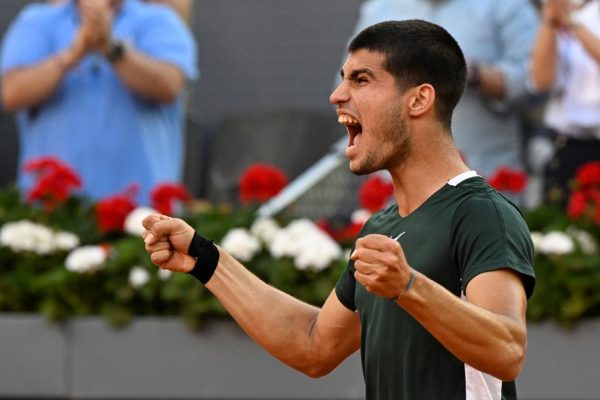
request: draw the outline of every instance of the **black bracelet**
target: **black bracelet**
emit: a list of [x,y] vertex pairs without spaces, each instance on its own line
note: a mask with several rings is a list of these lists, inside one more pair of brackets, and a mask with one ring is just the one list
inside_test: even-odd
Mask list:
[[212,240],[208,240],[195,232],[187,252],[189,255],[196,258],[196,262],[194,268],[190,271],[188,273],[194,276],[201,282],[205,284],[211,279],[217,267],[219,259],[219,253],[218,249]]
[[415,278],[416,273],[414,269],[411,269],[411,274],[408,281],[407,285],[404,290],[403,290],[396,296],[392,298],[390,298],[390,300],[395,301],[397,300],[404,295],[410,290],[413,285]]

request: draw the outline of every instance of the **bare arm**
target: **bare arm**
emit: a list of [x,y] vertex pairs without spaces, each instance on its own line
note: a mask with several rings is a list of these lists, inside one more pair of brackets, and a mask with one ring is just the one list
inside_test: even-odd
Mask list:
[[[357,314],[344,307],[337,298],[336,294],[332,292],[321,309],[302,302],[264,283],[223,250],[219,248],[220,258],[216,271],[206,286],[222,303],[245,331],[259,344],[274,356],[286,364],[312,377],[322,376],[332,370],[347,357],[358,349],[360,344],[360,324]],[[155,264],[161,267],[181,272],[189,272],[194,266],[195,260],[186,254],[193,235],[193,229],[181,220],[156,215],[144,219],[146,248]]]
[[573,20],[570,16],[574,10],[572,4],[565,0],[549,0],[544,5],[543,12],[544,24],[540,27],[532,59],[532,76],[534,83],[539,89],[546,90],[552,86],[556,72],[557,57],[557,33],[561,30],[569,30],[580,41],[592,58],[594,58],[600,65],[600,39],[585,26]]
[[67,69],[61,55],[59,54],[48,59],[37,65],[31,67],[19,68],[9,71],[2,76],[2,99],[4,107],[7,111],[15,111],[19,109],[34,106],[41,103],[45,100],[54,92],[61,82]]
[[482,274],[473,279],[467,289],[467,301],[462,300],[431,280],[421,275],[416,278],[414,288],[396,302],[415,318],[455,356],[471,366],[505,381],[513,381],[520,371],[524,360],[526,345],[526,328],[525,319],[526,299],[521,281],[516,275],[506,269]]
[[492,101],[493,107],[498,110],[507,108],[511,102],[519,99],[525,92],[524,79],[526,75],[526,63],[529,57],[537,21],[537,14],[533,7],[525,1],[520,2],[516,1],[507,6],[498,6],[494,12],[493,20],[487,21],[493,25],[491,31],[498,46],[498,50],[493,58],[468,60],[468,78],[473,77],[473,65],[478,66],[475,76],[478,83],[476,87],[478,91]]
[[565,29],[569,22],[569,18],[572,8],[570,1],[566,0],[548,0],[543,4],[542,13],[542,23],[539,27],[531,58],[532,64],[531,77],[536,88],[540,90],[548,90],[552,88],[555,79],[558,61],[557,36],[561,29]]
[[[438,284],[423,275],[417,273],[413,287],[395,302],[401,306],[418,321],[443,345],[458,358],[473,367],[505,381],[514,380],[522,367],[526,345],[526,325],[525,320],[526,298],[523,286],[518,276],[507,270],[499,270],[478,275],[467,286],[467,301],[462,300]],[[379,235],[370,235],[357,240],[355,251],[352,256],[355,261],[356,279],[369,291],[386,298],[393,298],[406,287],[411,270],[407,263],[399,243],[385,236]]]
[[558,55],[557,54],[557,40],[556,36],[557,30],[547,23],[543,23],[539,28],[531,59],[531,77],[536,88],[540,90],[549,90],[553,85],[556,75]]
[[174,101],[180,92],[185,82],[185,78],[183,72],[177,67],[171,64],[153,59],[132,48],[128,48],[123,58],[114,64],[114,68],[123,83],[132,90],[138,94],[159,102],[170,102]]
[[89,50],[91,45],[91,36],[86,27],[81,27],[78,32],[71,46],[62,52],[54,55],[34,66],[19,68],[9,71],[2,76],[2,99],[5,109],[12,111],[37,105],[45,101],[59,86],[68,70],[75,66]]
[[300,301],[262,282],[230,256],[221,250],[221,259],[215,274],[205,287],[215,294],[249,336],[282,362],[313,377],[318,377],[330,372],[347,357],[359,348],[360,329],[358,316],[343,306],[339,301],[335,293],[331,293],[321,310]]
[[574,24],[571,29],[574,34],[582,44],[591,56],[600,64],[600,39],[592,32],[586,27],[580,24]]
[[[126,86],[138,94],[159,102],[171,102],[176,98],[185,82],[184,74],[176,66],[152,58],[140,52],[133,48],[129,47],[122,58],[114,63],[113,67],[121,80]],[[96,50],[103,54],[108,54],[111,44],[111,26],[114,12],[108,2],[99,2],[95,0],[80,0],[79,5],[83,21],[92,27],[96,36],[95,45]]]
[[485,64],[480,64],[478,67],[479,90],[485,95],[495,99],[503,99],[506,92],[505,82],[503,72],[491,65]]

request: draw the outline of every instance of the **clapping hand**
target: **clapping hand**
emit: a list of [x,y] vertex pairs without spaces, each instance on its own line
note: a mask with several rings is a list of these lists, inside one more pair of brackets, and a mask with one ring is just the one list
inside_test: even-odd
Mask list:
[[79,0],[78,4],[81,20],[81,28],[87,40],[88,48],[101,52],[103,54],[107,53],[111,40],[111,33],[112,23],[115,11],[115,5],[109,0]]
[[542,16],[544,22],[555,29],[565,29],[570,27],[572,22],[571,19],[571,14],[576,8],[571,0],[548,0],[543,3]]

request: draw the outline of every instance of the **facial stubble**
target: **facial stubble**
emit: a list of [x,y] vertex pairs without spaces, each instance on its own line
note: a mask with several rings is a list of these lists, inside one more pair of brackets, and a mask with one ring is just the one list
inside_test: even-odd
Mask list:
[[381,170],[389,170],[405,163],[412,151],[411,140],[409,129],[405,121],[402,117],[395,116],[392,121],[380,130],[382,133],[381,144],[375,149],[370,150],[366,155],[364,160],[361,165],[351,171],[356,175],[366,175]]

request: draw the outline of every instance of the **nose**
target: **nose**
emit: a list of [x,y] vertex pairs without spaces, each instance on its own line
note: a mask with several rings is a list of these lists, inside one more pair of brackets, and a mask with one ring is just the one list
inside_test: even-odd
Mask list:
[[343,79],[338,86],[334,89],[329,98],[330,103],[334,105],[338,105],[342,103],[347,102],[349,99],[349,94],[345,85],[345,81]]

